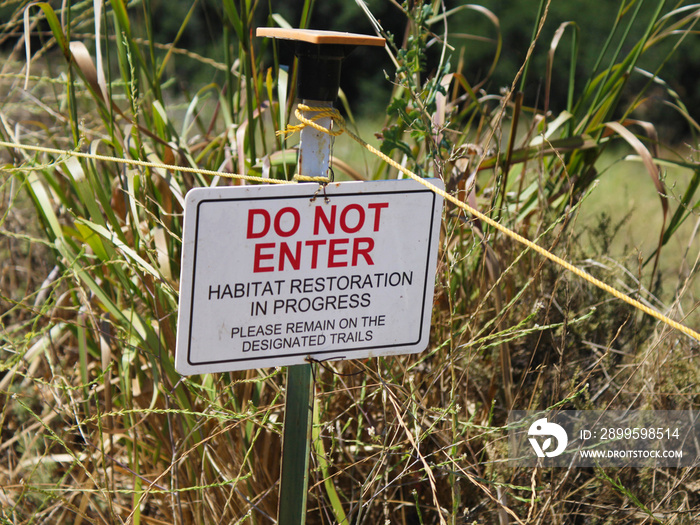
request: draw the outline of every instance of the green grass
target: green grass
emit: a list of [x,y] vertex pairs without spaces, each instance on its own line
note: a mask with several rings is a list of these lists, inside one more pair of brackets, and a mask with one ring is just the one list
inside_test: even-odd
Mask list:
[[[625,261],[632,270],[642,272],[644,285],[649,287],[653,263],[649,263],[637,270],[639,258],[644,262],[658,249],[660,235],[664,227],[664,220],[659,195],[649,180],[649,176],[638,159],[632,156],[626,160],[620,154],[601,161],[601,171],[602,175],[582,206],[577,222],[577,230],[588,232],[584,239],[615,261]],[[667,286],[661,299],[669,302],[677,289],[689,284],[688,304],[691,308],[700,296],[699,280],[691,278],[698,270],[697,255],[700,251],[700,237],[696,230],[700,217],[692,213],[663,248],[659,268],[661,279]],[[671,166],[664,170],[663,177],[667,195],[673,209],[681,202],[683,188],[687,187],[693,175],[691,170]],[[679,152],[691,160],[695,154],[688,146],[679,146]],[[686,322],[690,326],[697,326],[700,320],[695,312]],[[606,235],[612,237],[606,241]]]
[[[190,524],[275,522],[277,507],[285,383],[279,368],[181,378],[173,368],[182,231],[182,198],[190,188],[212,184],[212,178],[175,170],[138,168],[6,148],[0,152],[0,524],[77,523]],[[509,409],[579,409],[626,408],[697,410],[700,402],[698,344],[557,267],[448,205],[443,220],[430,347],[418,355],[314,365],[315,406],[307,523],[439,523],[604,523],[695,523],[700,515],[697,469],[515,469],[504,466]],[[636,64],[663,40],[690,46],[698,7],[664,15],[661,2],[623,2],[608,42],[592,42],[601,58],[593,71],[553,65],[575,73],[575,85],[557,86],[571,95],[567,112],[551,113],[451,66],[441,42],[463,45],[444,25],[439,1],[405,8],[406,34],[390,40],[392,94],[384,115],[359,120],[359,134],[422,176],[441,176],[449,192],[613,285],[698,328],[698,144],[692,133],[685,148],[662,143],[663,166],[682,166],[655,180],[653,162],[659,162],[648,130],[629,122],[649,86],[630,87]],[[48,32],[34,53],[26,92],[20,51],[4,63],[1,78],[0,139],[259,176],[269,160],[271,178],[288,178],[295,162],[278,153],[291,146],[275,135],[291,112],[292,97],[272,43],[250,38],[257,3],[222,1],[224,67],[153,38],[155,2],[129,3],[111,2],[102,25],[106,98],[87,61],[69,62],[68,35],[94,33],[93,3],[68,4],[62,14],[45,4],[29,9],[28,22],[49,19]],[[397,173],[341,136],[332,152],[367,178],[396,178]],[[193,61],[212,82],[186,93],[160,75],[177,59]],[[664,221],[657,186],[668,196],[665,241],[653,281],[654,253]],[[547,73],[531,68],[512,71],[513,87],[537,77],[550,89]],[[1,31],[22,31],[23,4],[10,4],[18,13]],[[314,2],[306,1],[304,18],[291,24],[305,26]],[[552,43],[540,41],[532,53],[545,53]],[[82,37],[94,62],[94,39]],[[426,70],[428,56],[438,56],[436,67]],[[497,34],[497,12],[487,17]],[[690,116],[678,98],[680,116]],[[647,161],[622,161],[631,154]]]

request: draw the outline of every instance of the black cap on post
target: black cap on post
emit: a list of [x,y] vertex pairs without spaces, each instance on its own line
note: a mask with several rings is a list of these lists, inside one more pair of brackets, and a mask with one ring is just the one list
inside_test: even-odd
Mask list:
[[353,50],[355,46],[336,44],[317,45],[304,42],[296,42],[295,49],[295,54],[298,58],[297,95],[300,99],[324,101],[336,101],[339,89],[342,60]]
[[283,39],[295,42],[295,54],[298,58],[297,89],[297,96],[302,99],[333,102],[337,98],[339,87],[342,61],[357,45],[384,46],[385,42],[384,38],[371,36],[340,32],[297,29],[273,28],[266,27],[257,29],[256,36]]

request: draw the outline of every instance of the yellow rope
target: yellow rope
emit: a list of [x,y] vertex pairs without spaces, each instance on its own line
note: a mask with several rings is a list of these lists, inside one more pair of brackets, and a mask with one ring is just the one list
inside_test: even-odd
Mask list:
[[[338,136],[344,132],[344,126],[337,130],[332,130],[319,125],[316,121],[322,118],[330,118],[334,120],[342,118],[336,109],[329,107],[311,107],[304,104],[299,104],[295,110],[295,117],[303,123],[296,125],[288,125],[286,129],[277,131],[276,136],[292,134],[296,132],[300,132],[303,128],[309,126],[321,132],[334,136]],[[297,174],[293,178],[298,181],[318,182],[324,185],[332,181],[327,177],[311,177]],[[307,118],[301,110],[315,113],[311,118]]]
[[[304,127],[309,126],[321,132],[334,136],[338,136],[347,131],[344,120],[336,108],[328,107],[313,107],[300,103],[295,110],[295,115],[302,124],[294,125],[288,125],[286,129],[275,132],[278,135],[283,135],[292,134],[303,129]],[[322,118],[330,118],[340,124],[340,129],[336,130],[332,130],[319,125],[316,121]],[[306,118],[302,111],[313,112],[316,114],[311,118]]]
[[39,152],[68,157],[74,157],[100,161],[113,162],[132,166],[171,170],[189,173],[196,173],[211,176],[244,180],[254,182],[273,184],[292,184],[299,181],[326,183],[330,180],[326,177],[309,177],[296,174],[291,181],[239,174],[229,173],[212,170],[133,159],[81,152],[73,150],[64,150],[53,148],[0,141],[0,147],[12,148]]
[[[412,179],[418,182],[455,205],[478,218],[509,237],[531,249],[562,267],[619,299],[700,342],[700,334],[688,327],[671,319],[659,312],[630,297],[573,265],[480,212],[469,205],[437,187],[428,181],[422,178],[381,152],[347,129],[345,121],[336,109],[332,109],[320,107],[310,107],[300,103],[295,115],[304,123],[287,129],[291,132],[297,131],[305,125],[311,125],[317,130],[336,135],[345,132],[363,147]],[[314,111],[330,113],[331,118],[337,123],[340,129],[333,132],[307,119],[300,118],[302,111]]]

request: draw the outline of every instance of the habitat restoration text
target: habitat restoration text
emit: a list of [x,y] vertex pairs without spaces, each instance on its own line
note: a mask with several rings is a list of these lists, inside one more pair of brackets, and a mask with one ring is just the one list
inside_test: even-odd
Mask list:
[[[388,288],[406,288],[412,286],[414,281],[413,271],[358,274],[321,276],[301,279],[295,278],[226,283],[213,283],[208,286],[208,300],[222,302],[233,301],[237,303],[246,302],[250,317],[246,324],[233,325],[228,332],[242,352],[289,349],[331,345],[372,342],[376,330],[386,326],[386,314],[362,315],[362,309],[372,306],[373,293],[381,293]],[[279,319],[278,315],[302,314],[323,313],[323,317],[314,319],[313,315],[302,321],[271,322],[264,317],[271,315],[273,320]],[[334,312],[338,315],[327,315]]]

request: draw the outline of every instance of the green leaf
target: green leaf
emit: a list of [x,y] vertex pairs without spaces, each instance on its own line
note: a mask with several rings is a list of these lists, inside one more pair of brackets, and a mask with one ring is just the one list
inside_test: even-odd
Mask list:
[[34,201],[38,209],[44,218],[51,234],[54,239],[63,239],[63,232],[53,207],[52,200],[38,176],[36,172],[33,171],[29,173],[27,180],[29,184],[28,188]]
[[28,84],[30,72],[31,53],[29,12],[31,7],[39,7],[44,14],[48,23],[52,33],[65,57],[69,60],[70,54],[68,43],[64,34],[59,20],[50,4],[45,2],[35,2],[27,5],[24,9],[24,41],[27,65],[26,70],[24,90],[28,89]]
[[384,129],[382,133],[382,141],[380,149],[384,154],[389,155],[393,152],[394,149],[398,149],[407,155],[409,158],[413,158],[413,154],[409,145],[401,139],[403,135],[403,130],[397,125],[392,125],[389,127]]
[[243,39],[243,23],[239,15],[236,7],[233,0],[223,0],[223,4],[224,10],[239,39],[239,41]]
[[146,261],[131,248],[121,241],[118,236],[104,227],[86,219],[78,219],[75,224],[83,224],[87,226],[102,237],[108,240],[129,259],[134,263],[142,270],[150,274],[157,279],[161,280],[162,276],[151,264]]

